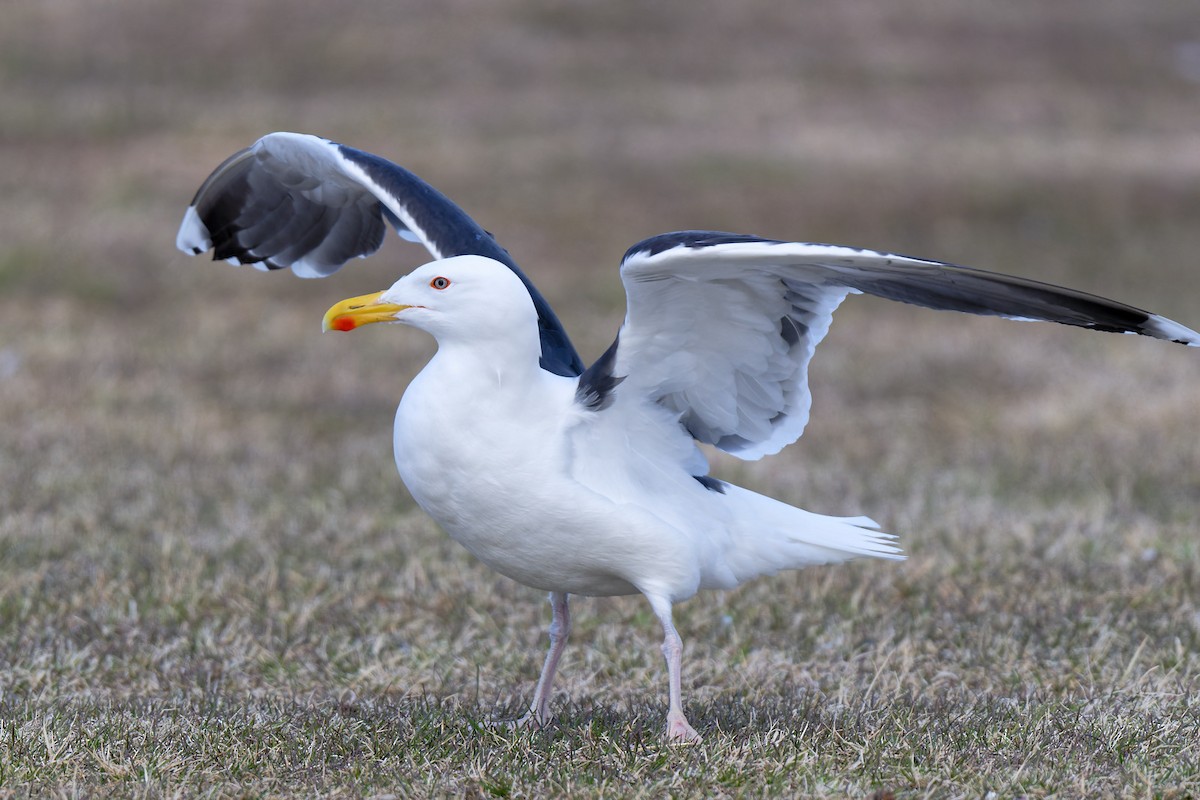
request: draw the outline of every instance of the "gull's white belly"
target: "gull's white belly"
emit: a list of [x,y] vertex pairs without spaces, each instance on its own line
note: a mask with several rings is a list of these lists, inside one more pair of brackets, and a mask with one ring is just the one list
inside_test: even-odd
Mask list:
[[680,533],[636,505],[615,503],[580,485],[567,474],[558,442],[557,420],[534,414],[522,419],[496,412],[489,418],[507,420],[503,425],[493,424],[485,413],[466,423],[459,419],[446,425],[458,425],[449,436],[423,404],[407,409],[408,396],[397,411],[395,434],[396,463],[402,479],[417,502],[451,536],[491,568],[519,582],[540,589],[590,595],[620,595],[642,591],[651,577],[655,584],[669,583],[683,589],[696,583],[698,570],[686,547],[680,547]]

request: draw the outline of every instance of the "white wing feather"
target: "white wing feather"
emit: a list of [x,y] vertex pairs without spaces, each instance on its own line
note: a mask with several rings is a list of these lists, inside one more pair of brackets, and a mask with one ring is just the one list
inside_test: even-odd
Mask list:
[[618,393],[632,393],[673,410],[692,437],[748,460],[777,452],[803,434],[812,402],[806,373],[814,350],[827,333],[834,311],[847,295],[861,292],[931,308],[1030,320],[1043,320],[1107,331],[1135,333],[1200,346],[1200,334],[1170,320],[1105,298],[1026,279],[899,255],[833,245],[783,242],[733,234],[691,231],[660,235],[632,247],[620,266],[628,300],[627,316],[618,338],[611,374],[623,380]]

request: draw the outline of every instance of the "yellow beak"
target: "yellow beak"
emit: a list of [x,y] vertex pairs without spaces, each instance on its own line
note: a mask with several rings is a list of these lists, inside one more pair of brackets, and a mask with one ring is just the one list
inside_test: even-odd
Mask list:
[[326,332],[332,330],[349,331],[366,324],[377,322],[395,321],[396,314],[413,306],[382,302],[380,298],[385,292],[377,292],[344,300],[331,307],[324,315],[322,329]]

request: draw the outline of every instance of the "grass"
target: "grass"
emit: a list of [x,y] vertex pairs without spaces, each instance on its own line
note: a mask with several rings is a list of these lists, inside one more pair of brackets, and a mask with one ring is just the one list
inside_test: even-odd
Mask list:
[[903,537],[907,563],[859,563],[776,576],[680,606],[686,708],[705,743],[685,749],[660,740],[666,685],[653,617],[639,599],[580,600],[555,702],[560,722],[547,732],[513,733],[488,724],[527,703],[541,660],[548,612],[539,594],[488,573],[413,507],[391,466],[389,422],[398,397],[432,345],[394,328],[321,338],[318,317],[334,300],[383,287],[423,256],[399,244],[327,281],[305,282],[188,260],[171,249],[179,214],[211,166],[268,129],[313,130],[392,157],[432,180],[496,233],[548,294],[587,356],[602,353],[623,310],[615,262],[629,243],[666,229],[708,227],[874,246],[1060,281],[1200,324],[1195,257],[1200,248],[1193,84],[1173,66],[1195,15],[1189,4],[854,2],[800,9],[775,3],[567,6],[529,1],[329,7],[314,3],[17,3],[0,9],[0,532],[0,796],[117,797],[445,796],[1188,797],[1200,795],[1199,455],[1196,352],[1155,342],[925,312],[860,298],[846,304],[813,366],[814,419],[801,442],[762,463],[716,458],[718,474],[818,512],[873,515]]

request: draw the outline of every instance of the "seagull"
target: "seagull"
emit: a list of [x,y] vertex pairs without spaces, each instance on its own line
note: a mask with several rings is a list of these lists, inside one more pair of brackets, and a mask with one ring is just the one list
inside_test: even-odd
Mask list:
[[496,572],[550,594],[550,646],[528,712],[512,724],[536,729],[549,724],[553,680],[571,628],[568,596],[644,595],[661,624],[668,677],[667,739],[691,743],[701,738],[684,714],[681,686],[682,641],[672,621],[672,606],[705,589],[728,589],[761,575],[863,557],[903,559],[895,538],[868,517],[831,517],[802,510],[711,476],[700,443],[748,460],[774,454],[801,436],[809,416],[808,364],[841,301],[861,292],[923,307],[1137,334],[1200,347],[1200,334],[1172,320],[1112,300],[1028,279],[862,248],[786,241],[714,231],[681,231],[654,236],[630,247],[619,266],[629,305],[614,343],[586,369],[551,307],[503,248],[461,209],[411,172],[377,156],[308,134],[272,133],[223,162],[200,187],[181,224],[176,244],[185,252],[318,278],[379,249],[389,222],[403,238],[423,244],[434,258],[383,291],[339,301],[324,315],[324,330],[348,331],[376,322],[399,323],[431,333],[439,348],[404,392],[394,420],[394,454],[399,474],[415,500],[449,535]]

